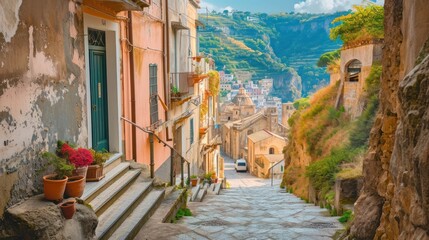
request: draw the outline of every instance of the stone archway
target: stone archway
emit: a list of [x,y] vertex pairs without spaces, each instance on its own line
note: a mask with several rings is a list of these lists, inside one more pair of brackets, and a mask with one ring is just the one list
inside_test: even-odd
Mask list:
[[362,62],[357,59],[353,59],[346,64],[346,74],[345,81],[352,82],[359,82],[362,69]]

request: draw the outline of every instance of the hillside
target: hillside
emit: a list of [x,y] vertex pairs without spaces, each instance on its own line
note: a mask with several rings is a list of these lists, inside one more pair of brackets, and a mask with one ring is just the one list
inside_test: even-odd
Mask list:
[[330,22],[340,14],[331,15],[285,14],[272,15],[237,12],[230,16],[218,13],[214,13],[207,15],[200,15],[200,20],[206,24],[206,28],[199,31],[200,41],[200,51],[213,56],[219,70],[223,69],[228,72],[233,72],[237,70],[248,70],[254,73],[253,80],[257,80],[266,76],[274,78],[276,87],[270,95],[281,97],[285,101],[292,101],[302,96],[306,96],[328,83],[329,77],[323,68],[317,68],[316,63],[321,54],[340,47],[341,42],[333,42],[328,39]]

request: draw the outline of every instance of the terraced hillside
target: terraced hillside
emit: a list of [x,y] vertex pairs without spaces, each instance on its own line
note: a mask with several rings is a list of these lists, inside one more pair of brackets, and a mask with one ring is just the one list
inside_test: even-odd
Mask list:
[[270,94],[280,97],[286,102],[307,95],[312,92],[327,84],[329,78],[324,69],[316,68],[316,63],[322,53],[340,48],[341,43],[331,41],[328,36],[330,23],[334,18],[345,13],[340,13],[329,15],[287,14],[270,15],[264,14],[251,14],[247,12],[236,12],[231,16],[218,13],[204,14],[200,15],[200,20],[206,24],[206,28],[199,31],[201,51],[212,55],[215,59],[219,70],[223,69],[228,72],[233,72],[237,70],[248,70],[254,72],[253,79],[257,80],[266,76],[274,78],[278,87]]

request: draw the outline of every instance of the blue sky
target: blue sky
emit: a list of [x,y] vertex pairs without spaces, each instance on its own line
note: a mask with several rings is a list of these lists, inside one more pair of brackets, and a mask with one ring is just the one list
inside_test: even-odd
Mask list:
[[238,10],[254,12],[276,13],[281,12],[290,12],[323,13],[331,13],[339,11],[345,11],[351,9],[353,5],[357,5],[362,4],[363,1],[371,1],[379,4],[383,4],[385,0],[261,0],[202,0],[202,10],[207,7],[209,10],[222,11],[226,9],[231,10],[233,9]]

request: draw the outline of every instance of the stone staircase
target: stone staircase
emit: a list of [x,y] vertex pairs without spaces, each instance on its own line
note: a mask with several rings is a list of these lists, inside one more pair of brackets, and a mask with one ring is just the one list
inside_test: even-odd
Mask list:
[[189,196],[189,201],[192,202],[202,202],[204,198],[207,194],[212,195],[219,195],[220,191],[222,187],[223,180],[221,178],[218,183],[208,184],[209,183],[201,184],[198,182],[197,186],[193,187],[192,190],[192,195]]
[[105,173],[105,177],[97,182],[87,182],[83,196],[81,198],[90,204],[98,217],[99,222],[96,231],[95,239],[133,239],[140,229],[153,213],[160,204],[164,198],[165,190],[154,188],[152,179],[143,178],[141,169],[133,169],[129,162],[121,162],[120,155],[115,155],[105,163],[104,167]]

